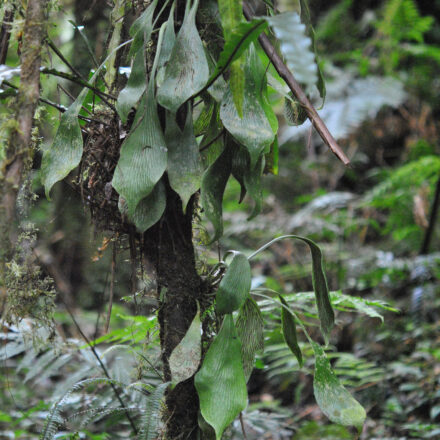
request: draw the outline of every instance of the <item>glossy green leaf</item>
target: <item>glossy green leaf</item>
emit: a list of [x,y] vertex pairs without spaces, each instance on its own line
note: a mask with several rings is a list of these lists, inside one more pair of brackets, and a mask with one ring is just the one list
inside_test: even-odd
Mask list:
[[129,53],[129,57],[133,57],[137,54],[139,50],[144,47],[145,42],[148,41],[152,31],[152,22],[153,16],[158,0],[153,0],[152,2],[145,10],[135,21],[130,28],[129,34],[133,39],[130,49]]
[[237,333],[242,344],[241,350],[243,366],[246,381],[248,381],[253,370],[256,352],[264,350],[263,319],[260,309],[256,303],[249,295],[240,309],[236,323]]
[[201,368],[195,377],[195,385],[199,396],[201,413],[206,422],[214,428],[217,440],[221,439],[222,433],[247,405],[247,393],[246,384],[241,357],[241,344],[236,331],[232,315],[226,315],[220,332],[212,343],[207,352]]
[[192,377],[197,371],[201,358],[201,341],[202,329],[199,309],[185,335],[178,345],[174,349],[171,354],[169,360],[172,382],[175,385]]
[[296,79],[310,90],[317,84],[318,78],[318,69],[315,60],[315,56],[312,49],[312,41],[306,33],[306,26],[302,24],[299,15],[295,12],[287,12],[270,17],[266,17],[280,43],[280,49],[286,61],[287,66],[291,69]]
[[203,108],[199,115],[194,123],[194,135],[197,137],[202,135],[206,133],[209,128],[214,111],[216,107],[214,100],[209,100],[206,102],[204,102]]
[[192,116],[190,109],[188,107],[186,122],[182,133],[175,119],[175,115],[167,111],[166,122],[165,138],[168,150],[168,165],[167,169],[169,181],[171,186],[179,195],[182,201],[183,210],[185,211],[188,202],[190,198],[200,187],[203,170],[200,158],[198,145],[193,131]]
[[318,245],[311,240],[307,238],[295,235],[283,235],[272,240],[253,253],[247,258],[251,259],[259,253],[266,249],[274,243],[284,239],[295,239],[303,241],[309,246],[312,256],[312,280],[318,312],[318,314],[321,324],[321,329],[327,344],[329,334],[334,325],[334,314],[330,300],[328,287],[324,267],[323,255]]
[[166,146],[159,120],[153,90],[153,81],[150,81],[148,95],[143,97],[138,107],[131,132],[122,145],[120,156],[113,178],[112,184],[115,189],[125,200],[127,204],[129,216],[133,215],[138,204],[142,199],[149,195],[165,171],[167,163],[167,155]]
[[158,91],[157,97],[158,101],[162,106],[175,113],[181,105],[205,86],[209,78],[209,68],[204,49],[203,44],[196,28],[195,18],[199,2],[196,0],[191,9],[187,10],[182,26],[178,34],[168,63],[165,72],[165,78]]
[[129,219],[134,223],[138,231],[142,233],[144,232],[159,221],[166,207],[166,191],[164,185],[160,180],[155,186],[152,192],[138,203],[133,214]]
[[322,347],[313,342],[312,345],[315,355],[314,393],[317,403],[326,416],[333,422],[346,426],[355,426],[360,432],[366,417],[365,410],[340,383],[332,369],[324,351]]
[[214,235],[211,240],[211,243],[221,237],[223,231],[222,206],[223,196],[227,182],[231,173],[232,161],[232,156],[230,148],[225,148],[224,150],[211,166],[207,169],[202,178],[201,191],[201,200],[206,218],[211,222],[214,228]]
[[282,296],[283,295],[279,295],[279,299],[284,306],[286,306],[281,308],[281,316],[283,336],[287,345],[290,349],[297,359],[300,367],[303,367],[303,362],[302,353],[297,340],[297,333],[296,328],[295,319],[291,313],[285,308],[289,308],[288,304]]
[[251,268],[248,259],[243,253],[236,252],[222,279],[219,286],[216,297],[216,309],[219,314],[226,314],[238,310],[246,299],[248,297],[251,285]]
[[249,57],[248,56],[245,68],[245,85],[243,107],[244,111],[242,119],[238,114],[233,99],[231,91],[227,91],[222,102],[220,112],[220,117],[225,127],[239,143],[245,146],[249,151],[251,162],[251,167],[255,166],[264,149],[272,143],[274,136],[271,126],[261,105],[260,98],[260,91],[256,86],[257,80],[254,76]]
[[144,47],[141,47],[135,56],[129,78],[125,87],[119,94],[116,106],[117,111],[123,123],[126,123],[128,114],[133,106],[134,107],[144,92],[146,87],[146,78],[145,55]]
[[267,26],[267,22],[262,19],[254,19],[249,22],[241,22],[233,31],[227,40],[216,64],[215,68],[210,77],[210,81],[219,75],[234,61],[241,57],[250,44],[256,40],[260,34]]

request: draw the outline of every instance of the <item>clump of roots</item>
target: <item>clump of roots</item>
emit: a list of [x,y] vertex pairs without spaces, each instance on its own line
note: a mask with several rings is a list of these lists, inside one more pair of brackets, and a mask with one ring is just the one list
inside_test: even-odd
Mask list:
[[111,183],[116,166],[119,159],[121,145],[126,135],[126,130],[121,124],[119,118],[115,117],[113,113],[102,111],[97,111],[94,116],[95,120],[91,121],[87,127],[87,134],[84,144],[84,150],[77,182],[84,204],[89,207],[92,219],[98,230],[118,232],[126,232],[130,229],[128,222],[120,212],[118,208],[118,194],[113,188]]

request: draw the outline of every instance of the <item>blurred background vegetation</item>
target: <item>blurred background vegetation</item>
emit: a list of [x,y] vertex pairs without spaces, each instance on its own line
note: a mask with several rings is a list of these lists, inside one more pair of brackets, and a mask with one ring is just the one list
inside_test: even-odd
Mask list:
[[[265,177],[263,214],[247,222],[252,207],[250,200],[238,205],[240,185],[232,180],[227,189],[225,212],[227,227],[218,249],[205,248],[199,237],[199,264],[217,263],[219,254],[230,248],[250,252],[277,235],[293,233],[313,238],[324,250],[329,282],[337,312],[337,328],[333,331],[328,354],[338,375],[369,413],[361,439],[440,439],[440,231],[432,215],[440,180],[440,0],[309,0],[319,56],[326,80],[327,99],[320,113],[353,162],[353,168],[344,168],[305,124],[299,127],[289,125],[289,110],[280,91],[273,90],[272,101],[277,110],[281,127],[278,175]],[[42,268],[37,277],[51,276],[53,283],[46,281],[45,290],[55,291],[55,323],[35,330],[31,319],[40,318],[38,306],[25,295],[29,274],[22,274],[23,284],[17,285],[16,310],[28,307],[29,319],[3,327],[0,355],[0,438],[37,439],[52,403],[79,380],[104,376],[84,337],[96,345],[112,378],[130,384],[147,377],[152,384],[160,379],[154,289],[147,262],[130,259],[130,243],[96,231],[78,194],[65,182],[54,187],[52,202],[45,199],[39,180],[37,154],[29,182],[21,193],[22,229],[35,246],[32,257]],[[267,303],[265,347],[250,381],[250,404],[243,418],[248,439],[351,439],[354,432],[328,422],[314,402],[310,372],[314,368],[311,360],[301,369],[288,349],[276,324],[281,318]],[[53,4],[55,21],[49,23],[49,39],[85,77],[106,52],[112,2],[68,0]],[[305,247],[287,241],[278,243],[253,263],[253,288],[283,292],[308,323],[316,325],[315,312],[307,292],[311,290],[310,259]],[[123,414],[110,411],[115,398],[109,385],[84,384],[84,390],[72,393],[63,403],[63,428],[56,438],[124,438],[126,420]],[[67,106],[79,88],[64,79],[42,74],[43,97]],[[44,105],[39,108],[41,150],[51,141],[59,117],[58,110]],[[20,20],[16,17],[6,65],[17,66]],[[7,135],[9,97],[2,93],[0,138]],[[134,389],[125,396],[135,416],[145,396]],[[46,65],[66,72],[65,63],[51,51],[44,54]],[[234,439],[244,438],[238,420],[226,435]],[[105,331],[110,290],[114,295],[109,332]],[[295,0],[279,0],[280,11],[295,8]],[[306,358],[311,349],[303,337],[301,345]],[[99,106],[99,102],[88,102],[85,106]],[[72,310],[76,325],[65,308]],[[112,261],[116,262],[117,270],[112,274]],[[198,220],[200,231],[206,226]]]

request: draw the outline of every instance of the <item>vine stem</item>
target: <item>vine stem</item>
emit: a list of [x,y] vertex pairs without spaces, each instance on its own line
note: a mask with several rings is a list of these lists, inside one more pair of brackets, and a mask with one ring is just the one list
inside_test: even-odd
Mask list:
[[[312,124],[324,142],[330,149],[346,166],[350,166],[350,161],[336,141],[299,84],[296,80],[291,72],[273,46],[266,34],[262,33],[258,38],[261,46],[272,63],[274,67],[280,76],[286,83],[291,91],[305,110]],[[249,22],[253,17],[252,8],[245,2],[243,2],[243,12],[245,17]]]

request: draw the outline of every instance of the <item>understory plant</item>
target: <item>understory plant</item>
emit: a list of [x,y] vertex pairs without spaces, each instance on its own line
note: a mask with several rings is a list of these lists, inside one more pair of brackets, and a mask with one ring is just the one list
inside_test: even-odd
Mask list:
[[[198,265],[194,247],[194,223],[203,218],[209,223],[196,238],[206,246],[214,245],[223,235],[223,197],[228,180],[233,177],[241,186],[240,203],[246,196],[254,203],[249,219],[260,214],[262,203],[261,178],[268,173],[277,174],[278,146],[278,121],[269,97],[287,85],[289,92],[284,96],[289,113],[289,122],[300,125],[308,117],[330,150],[347,166],[349,161],[317,113],[308,96],[316,92],[324,102],[325,86],[315,51],[315,41],[307,1],[300,0],[296,11],[280,13],[268,2],[259,2],[255,10],[244,1],[155,0],[148,2],[115,1],[107,55],[89,78],[82,78],[68,61],[69,74],[36,64],[41,58],[31,58],[29,67],[22,56],[20,86],[16,95],[19,103],[30,90],[23,81],[30,67],[37,72],[37,92],[40,73],[66,78],[83,87],[68,109],[45,99],[45,103],[59,109],[62,114],[53,141],[42,148],[40,179],[49,200],[54,186],[64,179],[81,195],[97,228],[111,233],[114,242],[128,237],[132,260],[139,254],[150,263],[155,277],[161,372],[150,384],[143,375],[137,382],[117,381],[105,366],[105,354],[97,352],[91,340],[84,349],[91,350],[101,376],[84,378],[84,372],[50,409],[41,439],[53,438],[64,421],[61,412],[72,395],[85,388],[105,386],[112,399],[82,415],[84,424],[91,418],[117,412],[126,418],[132,436],[154,439],[159,416],[164,421],[163,439],[221,438],[226,428],[246,409],[248,398],[247,387],[257,352],[263,349],[263,316],[256,299],[262,296],[279,307],[283,337],[301,368],[304,358],[296,335],[299,326],[310,344],[315,361],[314,393],[321,410],[334,422],[362,430],[366,411],[339,382],[327,359],[322,341],[327,345],[335,320],[325,274],[322,252],[318,245],[308,238],[295,235],[278,237],[249,256],[231,249],[212,267]],[[251,291],[251,260],[261,251],[280,239],[301,240],[311,251],[314,296],[323,339],[313,340],[294,306],[282,296]],[[22,52],[27,55],[33,30],[41,51],[45,44],[60,57],[55,46],[47,43],[41,23],[48,10],[46,0],[29,0],[22,11],[31,27],[24,33]],[[15,128],[9,138],[2,163],[2,178],[7,179],[8,171],[20,160],[19,174],[24,174],[26,158],[16,139],[27,128]],[[13,184],[2,187],[2,202],[15,201],[22,176]],[[141,408],[142,423],[133,418],[125,401],[131,392]],[[2,276],[10,271],[13,251],[5,252]],[[21,145],[32,156],[32,141],[24,139]],[[9,228],[2,239],[14,243]],[[39,20],[39,29],[33,29],[33,20]],[[23,116],[32,122],[33,111]],[[130,36],[121,31],[120,20]],[[40,15],[30,16],[36,7]]]

